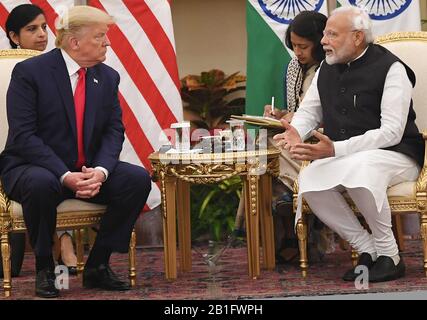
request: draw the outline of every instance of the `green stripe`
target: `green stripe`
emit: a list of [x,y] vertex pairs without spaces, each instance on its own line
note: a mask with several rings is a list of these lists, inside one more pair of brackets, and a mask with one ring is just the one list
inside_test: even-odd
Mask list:
[[272,96],[275,96],[275,107],[284,108],[284,79],[285,67],[290,60],[290,56],[281,41],[250,3],[247,0],[247,30],[248,42],[247,67],[246,113],[256,115],[262,115],[264,106],[271,103]]

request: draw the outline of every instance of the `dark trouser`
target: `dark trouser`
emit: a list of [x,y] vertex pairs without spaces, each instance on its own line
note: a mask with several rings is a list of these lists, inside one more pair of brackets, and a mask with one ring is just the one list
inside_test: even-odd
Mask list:
[[[100,246],[109,250],[123,253],[127,253],[131,234],[135,221],[145,204],[151,188],[151,180],[149,174],[144,168],[123,162],[119,162],[114,171],[110,173],[108,179],[104,182],[98,195],[91,199],[81,199],[89,202],[107,205],[107,210],[101,219],[99,231],[96,239],[95,246]],[[56,207],[64,200],[76,197],[71,191],[62,187],[58,178],[48,170],[37,166],[27,168],[17,182],[10,195],[11,199],[21,203],[30,241],[36,256],[43,257],[51,256],[56,223]]]

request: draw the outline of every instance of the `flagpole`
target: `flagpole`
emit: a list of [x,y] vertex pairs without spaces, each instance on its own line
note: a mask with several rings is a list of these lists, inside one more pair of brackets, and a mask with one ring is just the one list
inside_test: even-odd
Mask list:
[[332,11],[336,8],[336,0],[327,0],[327,1],[328,17]]

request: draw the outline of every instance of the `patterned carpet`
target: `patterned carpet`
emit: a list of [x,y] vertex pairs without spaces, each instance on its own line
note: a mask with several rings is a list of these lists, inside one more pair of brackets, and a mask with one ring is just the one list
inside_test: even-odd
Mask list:
[[[297,265],[279,265],[276,271],[262,270],[261,277],[256,280],[249,280],[247,272],[246,247],[228,248],[220,258],[217,267],[211,267],[211,273],[200,252],[193,251],[193,270],[188,273],[178,273],[177,281],[168,281],[164,278],[163,257],[163,249],[138,249],[137,264],[137,285],[133,290],[121,293],[83,289],[80,280],[76,277],[71,279],[68,290],[62,290],[60,299],[67,300],[73,299],[86,300],[155,299],[238,299],[253,298],[258,299],[279,297],[344,294],[351,293],[384,292],[427,290],[427,279],[423,274],[421,244],[419,240],[406,241],[407,250],[402,255],[406,264],[407,270],[406,277],[395,281],[370,285],[369,290],[357,290],[353,283],[343,282],[340,277],[350,266],[349,252],[339,250],[326,256],[324,260],[310,266],[308,278],[303,279]],[[21,276],[13,279],[13,290],[11,299],[34,299],[34,260],[32,254],[27,254],[25,260]],[[112,260],[113,269],[123,275],[127,275],[127,255],[113,255]]]

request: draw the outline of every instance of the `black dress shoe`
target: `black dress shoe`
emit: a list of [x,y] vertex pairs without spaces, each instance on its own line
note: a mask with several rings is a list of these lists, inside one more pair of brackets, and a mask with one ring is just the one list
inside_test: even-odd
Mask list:
[[59,265],[63,265],[67,267],[68,269],[68,274],[74,276],[76,276],[78,274],[77,270],[77,266],[67,266],[63,261],[61,257],[58,258],[58,263]]
[[129,283],[123,281],[118,278],[116,274],[112,271],[109,265],[105,264],[102,264],[97,267],[91,268],[85,268],[83,274],[83,286],[86,288],[98,288],[111,291],[124,291],[130,289]]
[[36,280],[35,289],[36,296],[44,298],[54,298],[59,296],[59,291],[55,286],[55,281],[56,277],[53,271],[49,269],[44,269],[36,273]]
[[355,267],[347,271],[344,275],[342,279],[345,281],[355,281],[355,279],[361,274],[355,272],[357,266],[366,266],[369,270],[374,264],[372,257],[369,253],[362,253],[359,257],[357,264]]
[[393,259],[387,256],[379,256],[375,264],[371,269],[369,273],[369,282],[381,282],[394,280],[404,276],[405,274],[405,265],[401,257],[399,263],[395,266]]

